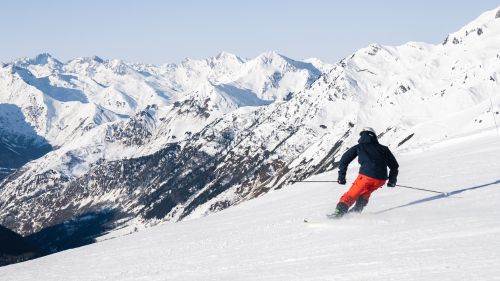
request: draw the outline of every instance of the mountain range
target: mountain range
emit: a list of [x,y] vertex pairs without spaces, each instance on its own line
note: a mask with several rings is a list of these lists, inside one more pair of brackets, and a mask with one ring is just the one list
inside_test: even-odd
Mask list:
[[379,131],[379,140],[398,153],[416,149],[424,151],[428,146],[463,135],[489,130],[499,121],[500,89],[500,8],[485,13],[459,30],[448,35],[440,45],[412,42],[396,47],[373,44],[359,50],[335,64],[327,64],[317,59],[295,60],[275,52],[266,52],[251,60],[223,52],[214,57],[199,60],[187,59],[178,64],[152,65],[97,58],[78,58],[63,63],[47,53],[2,64],[0,68],[0,224],[34,240],[47,251],[57,251],[91,242],[104,233],[119,235],[164,222],[173,222],[205,216],[288,185],[291,180],[298,180],[335,169],[342,153],[356,143],[360,129],[367,125]]

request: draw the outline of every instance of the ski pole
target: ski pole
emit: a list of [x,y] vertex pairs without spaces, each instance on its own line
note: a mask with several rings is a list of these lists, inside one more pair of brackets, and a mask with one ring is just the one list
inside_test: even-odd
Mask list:
[[[334,182],[339,182],[337,181],[316,181],[312,180],[314,181],[309,181],[295,180],[291,180],[287,182],[290,183],[296,183],[300,182],[311,183],[319,183]],[[268,188],[273,188],[271,187],[265,187]]]
[[396,186],[405,188],[419,190],[429,192],[435,193],[442,194],[446,196],[448,196],[448,193],[447,192],[443,192],[432,190],[420,188],[413,187],[402,185],[400,185],[396,184]]
[[293,183],[300,182],[304,182],[309,183],[307,182],[312,183],[310,182],[318,183],[333,182],[339,182],[337,181],[313,181],[315,180],[309,181],[302,181],[298,180],[300,181],[296,181],[290,180],[292,181],[288,181]]

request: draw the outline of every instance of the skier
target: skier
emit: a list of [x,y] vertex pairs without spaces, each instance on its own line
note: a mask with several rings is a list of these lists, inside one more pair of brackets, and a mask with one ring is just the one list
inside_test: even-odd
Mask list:
[[[340,199],[333,214],[327,215],[332,218],[339,218],[348,212],[350,206],[356,203],[354,207],[349,211],[357,212],[361,212],[366,205],[372,192],[384,185],[388,178],[388,187],[392,187],[396,186],[399,165],[388,147],[379,144],[376,135],[375,130],[369,127],[365,127],[360,133],[360,138],[357,144],[344,153],[340,161],[338,183],[342,185],[346,185],[346,173],[348,165],[357,157],[360,164],[361,165],[358,176],[350,188]],[[388,177],[387,173],[387,167],[391,168]]]

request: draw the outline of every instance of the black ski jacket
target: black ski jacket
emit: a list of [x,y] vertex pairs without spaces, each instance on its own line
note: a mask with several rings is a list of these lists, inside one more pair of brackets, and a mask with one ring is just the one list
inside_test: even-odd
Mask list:
[[[376,136],[370,132],[362,132],[357,144],[344,153],[340,160],[339,171],[339,180],[345,178],[348,165],[357,157],[361,166],[359,172],[361,174],[374,178],[382,180],[390,179],[388,181],[395,184],[397,181],[398,169],[399,165],[394,156],[391,152],[388,147],[379,144]],[[387,173],[387,167],[391,169],[388,177]]]

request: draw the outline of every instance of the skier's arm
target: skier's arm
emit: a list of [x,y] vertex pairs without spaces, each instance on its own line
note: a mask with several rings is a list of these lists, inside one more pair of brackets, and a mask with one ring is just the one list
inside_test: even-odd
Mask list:
[[344,153],[340,160],[339,167],[339,180],[344,180],[345,182],[346,173],[348,166],[357,156],[357,145],[355,145]]
[[389,182],[395,185],[397,181],[397,178],[399,165],[396,159],[390,150],[387,147],[387,160],[388,166],[390,170],[389,175]]

